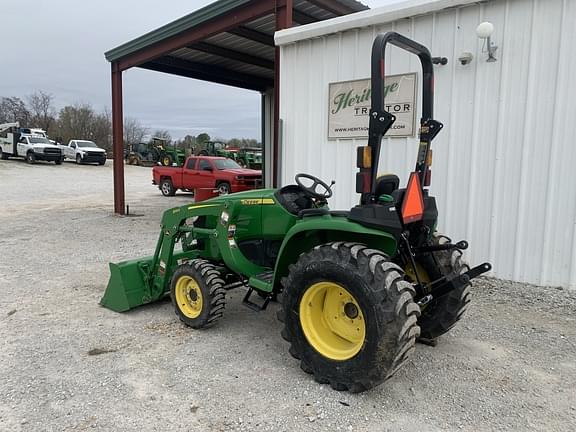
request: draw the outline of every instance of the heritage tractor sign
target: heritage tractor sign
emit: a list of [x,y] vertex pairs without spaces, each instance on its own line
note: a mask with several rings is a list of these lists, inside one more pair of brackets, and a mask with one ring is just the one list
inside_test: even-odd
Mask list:
[[[329,84],[329,98],[328,139],[368,138],[368,116],[371,103],[371,87],[369,79],[340,82]],[[396,116],[396,121],[386,135],[388,137],[405,137],[414,136],[415,124],[416,73],[403,74],[386,76],[384,89],[385,97],[385,109]]]

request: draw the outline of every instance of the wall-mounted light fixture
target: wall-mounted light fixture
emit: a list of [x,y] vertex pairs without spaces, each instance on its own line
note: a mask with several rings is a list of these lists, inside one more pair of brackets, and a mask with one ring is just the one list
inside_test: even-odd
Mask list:
[[483,52],[487,52],[488,56],[487,62],[494,62],[498,59],[495,58],[494,54],[498,47],[491,42],[491,36],[494,30],[493,24],[489,22],[483,22],[479,24],[476,30],[477,35],[480,39],[484,39],[486,48],[486,51],[485,51],[483,47]]

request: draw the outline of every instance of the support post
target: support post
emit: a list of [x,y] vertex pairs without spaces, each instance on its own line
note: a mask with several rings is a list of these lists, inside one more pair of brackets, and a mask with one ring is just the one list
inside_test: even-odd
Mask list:
[[[279,47],[275,47],[275,62],[274,69],[275,73],[274,82],[274,131],[273,154],[273,160],[272,181],[273,187],[278,187],[279,181],[278,175],[279,147],[280,129],[279,131],[280,122],[279,120],[280,116],[279,112],[280,102],[280,51]],[[277,7],[275,16],[276,20],[276,30],[281,30],[291,27],[293,22],[293,0],[285,0],[280,2]]]
[[116,214],[125,215],[125,200],[124,177],[124,157],[123,134],[123,111],[122,88],[122,72],[118,66],[118,63],[114,62],[111,65],[112,97],[112,129],[113,151],[113,171],[114,193],[114,211]]

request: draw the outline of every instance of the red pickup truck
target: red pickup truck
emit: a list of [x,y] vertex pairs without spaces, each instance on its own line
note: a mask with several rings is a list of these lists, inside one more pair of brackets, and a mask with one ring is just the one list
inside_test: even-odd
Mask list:
[[220,194],[238,192],[258,188],[262,186],[262,171],[243,168],[234,161],[223,157],[192,156],[187,159],[182,167],[176,167],[154,166],[152,170],[153,176],[153,184],[158,186],[163,196],[173,196],[178,189],[193,191],[198,188],[208,188],[217,189]]

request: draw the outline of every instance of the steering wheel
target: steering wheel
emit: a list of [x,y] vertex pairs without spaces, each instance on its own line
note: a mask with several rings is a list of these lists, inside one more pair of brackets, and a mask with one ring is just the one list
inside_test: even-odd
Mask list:
[[[329,198],[332,196],[332,192],[331,187],[321,180],[309,174],[302,173],[295,175],[295,180],[298,186],[302,189],[304,193],[310,197],[320,200],[324,200]],[[305,186],[301,181],[301,179],[307,179],[313,182],[311,186]],[[317,192],[316,189],[319,184],[325,190],[322,192]]]

